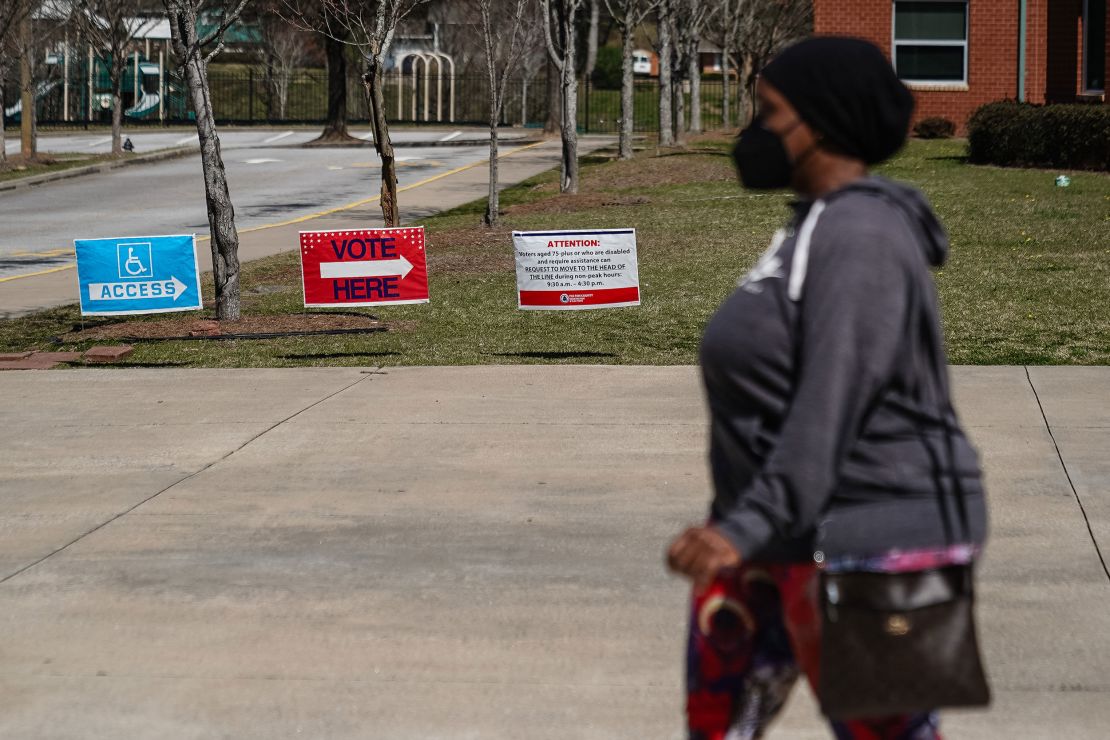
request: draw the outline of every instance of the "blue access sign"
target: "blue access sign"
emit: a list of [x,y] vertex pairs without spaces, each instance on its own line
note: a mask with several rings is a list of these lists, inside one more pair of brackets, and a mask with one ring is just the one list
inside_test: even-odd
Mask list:
[[123,315],[195,310],[202,308],[199,268],[194,235],[179,235],[75,240],[81,311],[82,315]]

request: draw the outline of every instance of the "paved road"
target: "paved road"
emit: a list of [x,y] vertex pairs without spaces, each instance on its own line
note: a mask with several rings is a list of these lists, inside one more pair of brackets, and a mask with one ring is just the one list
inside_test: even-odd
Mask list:
[[[706,506],[705,418],[695,368],[517,367],[167,371],[61,371],[0,374],[0,677],[0,736],[15,738],[497,738],[679,738],[686,587],[662,573],[663,544],[681,525],[700,518]],[[1110,368],[955,368],[956,405],[982,453],[990,490],[993,535],[980,576],[981,632],[996,697],[992,710],[946,715],[946,738],[973,740],[1043,739],[1104,740],[1110,732],[1110,588],[1100,555],[1110,544]],[[827,739],[806,689],[798,689],[773,739]]]
[[[220,134],[222,149],[233,149],[298,146],[319,136],[319,129],[250,128],[246,129],[221,129]],[[111,149],[111,135],[102,131],[92,132],[43,133],[39,138],[39,150],[48,153],[76,153],[107,154]],[[390,138],[395,144],[407,146],[426,142],[449,143],[487,139],[489,135],[480,129],[465,127],[461,128],[425,128],[393,131]],[[182,128],[169,131],[125,131],[125,135],[131,139],[137,154],[162,149],[197,145],[196,131]],[[6,142],[6,151],[10,154],[18,153],[20,146],[17,130],[9,130]],[[509,131],[501,132],[507,140],[532,136],[534,131]],[[356,127],[351,129],[352,135],[369,141],[372,135],[368,129]]]
[[[44,266],[26,259],[27,253],[63,250],[71,257],[73,239],[135,234],[207,233],[208,225],[199,154],[183,158],[133,166],[101,174],[90,175],[32,188],[0,193],[0,257],[20,255],[26,258],[18,264],[9,261],[6,272],[0,262],[0,276],[39,269]],[[223,153],[240,229],[311,214],[375,195],[380,187],[380,161],[372,149],[235,148]],[[489,149],[482,147],[403,149],[399,154],[399,184],[403,186],[486,158]]]
[[[208,232],[199,154],[0,194],[0,278],[35,272],[73,263],[73,239],[139,234]],[[221,142],[240,229],[296,218],[366,198],[380,189],[380,161],[372,147],[304,149],[299,146],[319,135],[315,129],[247,129],[221,132]],[[483,131],[470,128],[403,130],[393,133],[394,140],[405,145],[398,153],[399,181],[401,187],[487,158],[489,144],[481,143]],[[107,153],[110,149],[110,135],[82,133],[42,135],[39,149],[45,152]],[[197,144],[194,131],[128,132],[139,153]],[[506,131],[505,149],[532,134],[525,131]],[[370,139],[369,130],[353,129],[354,136]],[[18,151],[19,141],[7,141],[9,151]]]

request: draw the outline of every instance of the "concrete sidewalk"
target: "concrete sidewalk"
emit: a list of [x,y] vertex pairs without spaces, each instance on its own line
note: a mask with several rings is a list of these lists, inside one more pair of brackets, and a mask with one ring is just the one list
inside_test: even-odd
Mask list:
[[[333,209],[324,214],[240,231],[240,260],[244,262],[297,248],[299,231],[382,226],[380,205],[375,201],[353,207]],[[403,222],[418,224],[429,216],[485,197],[488,186],[488,167],[485,159],[450,173],[436,176],[402,188],[399,198]],[[0,319],[20,316],[36,311],[77,301],[76,269],[65,269],[0,282]],[[531,145],[515,146],[509,142],[502,147],[499,165],[499,183],[504,188],[559,166],[561,143],[555,139]],[[584,156],[616,141],[612,136],[584,136],[579,139],[579,155]],[[197,238],[202,271],[211,269],[211,248],[207,238]],[[377,195],[377,186],[367,194],[368,198]]]
[[[0,738],[680,738],[686,586],[663,573],[662,548],[681,526],[702,517],[707,499],[705,416],[695,367],[514,366],[449,368],[25,372],[0,374],[0,697]],[[953,370],[959,410],[984,457],[991,499],[992,537],[981,574],[981,633],[997,700],[990,711],[947,714],[946,738],[1106,738],[1110,731],[1110,585],[1099,555],[1110,543],[1110,368],[961,367]],[[801,686],[772,738],[828,738]]]

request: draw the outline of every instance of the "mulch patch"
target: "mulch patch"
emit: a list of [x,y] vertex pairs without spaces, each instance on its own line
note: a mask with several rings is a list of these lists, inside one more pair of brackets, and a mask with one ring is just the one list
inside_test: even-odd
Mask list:
[[456,228],[427,234],[426,239],[429,270],[432,274],[479,274],[512,271],[515,267],[512,245],[511,229],[503,227],[488,228],[481,226]]
[[568,213],[605,207],[630,207],[650,204],[652,200],[643,196],[624,196],[601,192],[587,192],[574,195],[567,194],[563,195],[555,194],[545,199],[529,203],[518,204],[504,209],[503,214],[514,216],[543,213]]
[[60,337],[65,342],[116,340],[125,338],[154,339],[178,337],[281,333],[379,328],[387,325],[374,317],[346,314],[311,313],[244,316],[240,321],[220,323],[209,319],[185,318],[163,319],[143,321],[124,321],[99,325],[82,330],[72,331]]
[[633,187],[651,188],[660,186],[712,182],[735,181],[736,173],[730,157],[708,150],[675,149],[662,151],[658,156],[638,157],[633,161],[619,160],[605,166],[588,170],[580,185],[580,191],[589,193],[606,190],[618,190]]

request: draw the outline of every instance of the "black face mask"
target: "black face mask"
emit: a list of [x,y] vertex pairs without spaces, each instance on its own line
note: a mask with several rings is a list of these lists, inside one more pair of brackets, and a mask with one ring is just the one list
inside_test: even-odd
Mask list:
[[779,189],[790,185],[793,167],[780,136],[766,128],[761,119],[757,117],[752,124],[741,132],[734,147],[732,155],[742,183],[747,189]]

